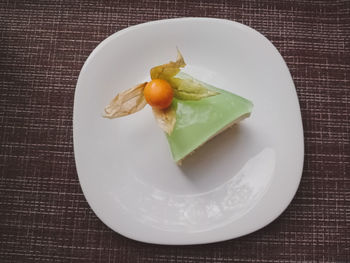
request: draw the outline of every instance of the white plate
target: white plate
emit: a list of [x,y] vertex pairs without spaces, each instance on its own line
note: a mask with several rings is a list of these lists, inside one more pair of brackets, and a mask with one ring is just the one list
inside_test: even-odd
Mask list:
[[[247,26],[227,20],[200,18],[182,18],[145,23],[122,30],[105,39],[91,54],[81,70],[76,89],[74,107],[74,147],[77,170],[84,194],[92,209],[105,224],[120,234],[139,241],[162,244],[194,244],[207,243],[235,238],[252,232],[266,225],[279,216],[291,201],[298,187],[302,171],[304,151],[301,115],[295,88],[286,64],[276,48],[261,34]],[[251,116],[236,127],[214,138],[185,160],[181,168],[173,162],[165,136],[157,126],[149,107],[131,116],[112,120],[102,118],[103,107],[119,92],[149,79],[149,68],[176,59],[176,45],[180,49],[188,65],[184,70],[200,80],[250,99],[255,105]]]

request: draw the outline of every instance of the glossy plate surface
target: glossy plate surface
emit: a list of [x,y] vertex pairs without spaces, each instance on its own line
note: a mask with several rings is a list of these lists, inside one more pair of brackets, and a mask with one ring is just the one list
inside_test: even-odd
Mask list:
[[[304,155],[303,132],[300,110],[295,88],[286,64],[276,48],[260,33],[244,25],[227,20],[200,18],[184,18],[151,22],[124,29],[114,34],[102,42],[91,54],[84,65],[79,77],[75,95],[73,124],[75,157],[79,179],[85,196],[92,209],[103,222],[118,233],[140,241],[162,244],[194,244],[207,243],[234,238],[250,233],[266,225],[280,215],[293,198],[300,182]],[[227,90],[248,99],[254,103],[252,115],[237,126],[212,139],[184,161],[181,168],[174,163],[164,133],[158,128],[149,106],[134,115],[112,120],[102,118],[104,106],[119,92],[149,79],[149,71],[151,67],[174,60],[176,56],[176,46],[180,48],[188,66],[183,70],[196,78],[221,89]]]

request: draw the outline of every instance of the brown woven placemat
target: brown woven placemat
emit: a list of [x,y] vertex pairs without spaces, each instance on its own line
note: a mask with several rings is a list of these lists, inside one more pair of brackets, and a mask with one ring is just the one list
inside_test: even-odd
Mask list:
[[[343,262],[350,262],[350,93],[350,1],[280,1],[276,0],[250,1],[186,1],[182,0],[170,1],[67,1],[2,1],[0,3],[0,85],[1,89],[0,108],[1,137],[0,154],[0,262],[211,262]],[[194,246],[163,246],[146,244],[127,239],[107,228],[95,215],[89,207],[82,193],[75,168],[72,139],[72,118],[74,91],[79,72],[85,60],[98,43],[114,32],[131,25],[153,20],[183,16],[203,16],[230,19],[249,25],[267,36],[279,50],[288,64],[295,83],[301,106],[305,135],[305,161],[303,175],[299,190],[290,206],[278,219],[263,229],[242,238],[214,244]]]

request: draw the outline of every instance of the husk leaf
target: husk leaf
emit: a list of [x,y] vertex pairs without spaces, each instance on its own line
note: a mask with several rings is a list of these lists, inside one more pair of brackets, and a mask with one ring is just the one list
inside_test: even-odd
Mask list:
[[198,100],[219,94],[218,92],[210,90],[206,88],[200,83],[192,79],[188,79],[172,78],[170,82],[170,83],[174,90],[174,97],[181,100]]
[[111,119],[128,115],[132,114],[139,111],[144,108],[147,103],[144,97],[143,92],[147,82],[138,84],[138,85],[132,88],[122,92],[115,96],[111,102],[105,108],[105,113],[104,117]]
[[174,128],[176,121],[176,110],[173,108],[175,107],[170,106],[169,108],[161,110],[162,109],[157,109],[153,108],[153,113],[157,122],[159,127],[165,132],[169,135],[171,134]]
[[186,63],[185,63],[182,55],[178,49],[177,50],[177,59],[175,62],[171,61],[169,63],[161,65],[154,67],[150,70],[151,79],[163,79],[167,81],[168,81],[174,76],[178,73],[180,72],[180,68],[186,67]]
[[199,83],[191,79],[182,79],[174,77],[180,72],[180,69],[186,66],[185,62],[182,55],[178,49],[177,51],[178,53],[176,62],[171,61],[167,64],[160,65],[155,67],[151,69],[150,74],[152,79],[161,79],[165,80],[170,83],[174,91],[174,97],[181,100],[199,100],[208,97],[217,95],[218,93],[214,91],[209,90]]

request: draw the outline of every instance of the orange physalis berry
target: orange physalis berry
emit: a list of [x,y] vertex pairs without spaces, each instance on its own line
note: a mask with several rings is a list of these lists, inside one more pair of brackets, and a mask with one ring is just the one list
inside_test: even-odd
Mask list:
[[144,96],[148,104],[153,107],[159,109],[164,109],[170,106],[171,105],[174,94],[173,95],[173,90],[170,84],[166,81],[162,79],[153,79],[152,81],[148,82],[145,88],[144,89]]

